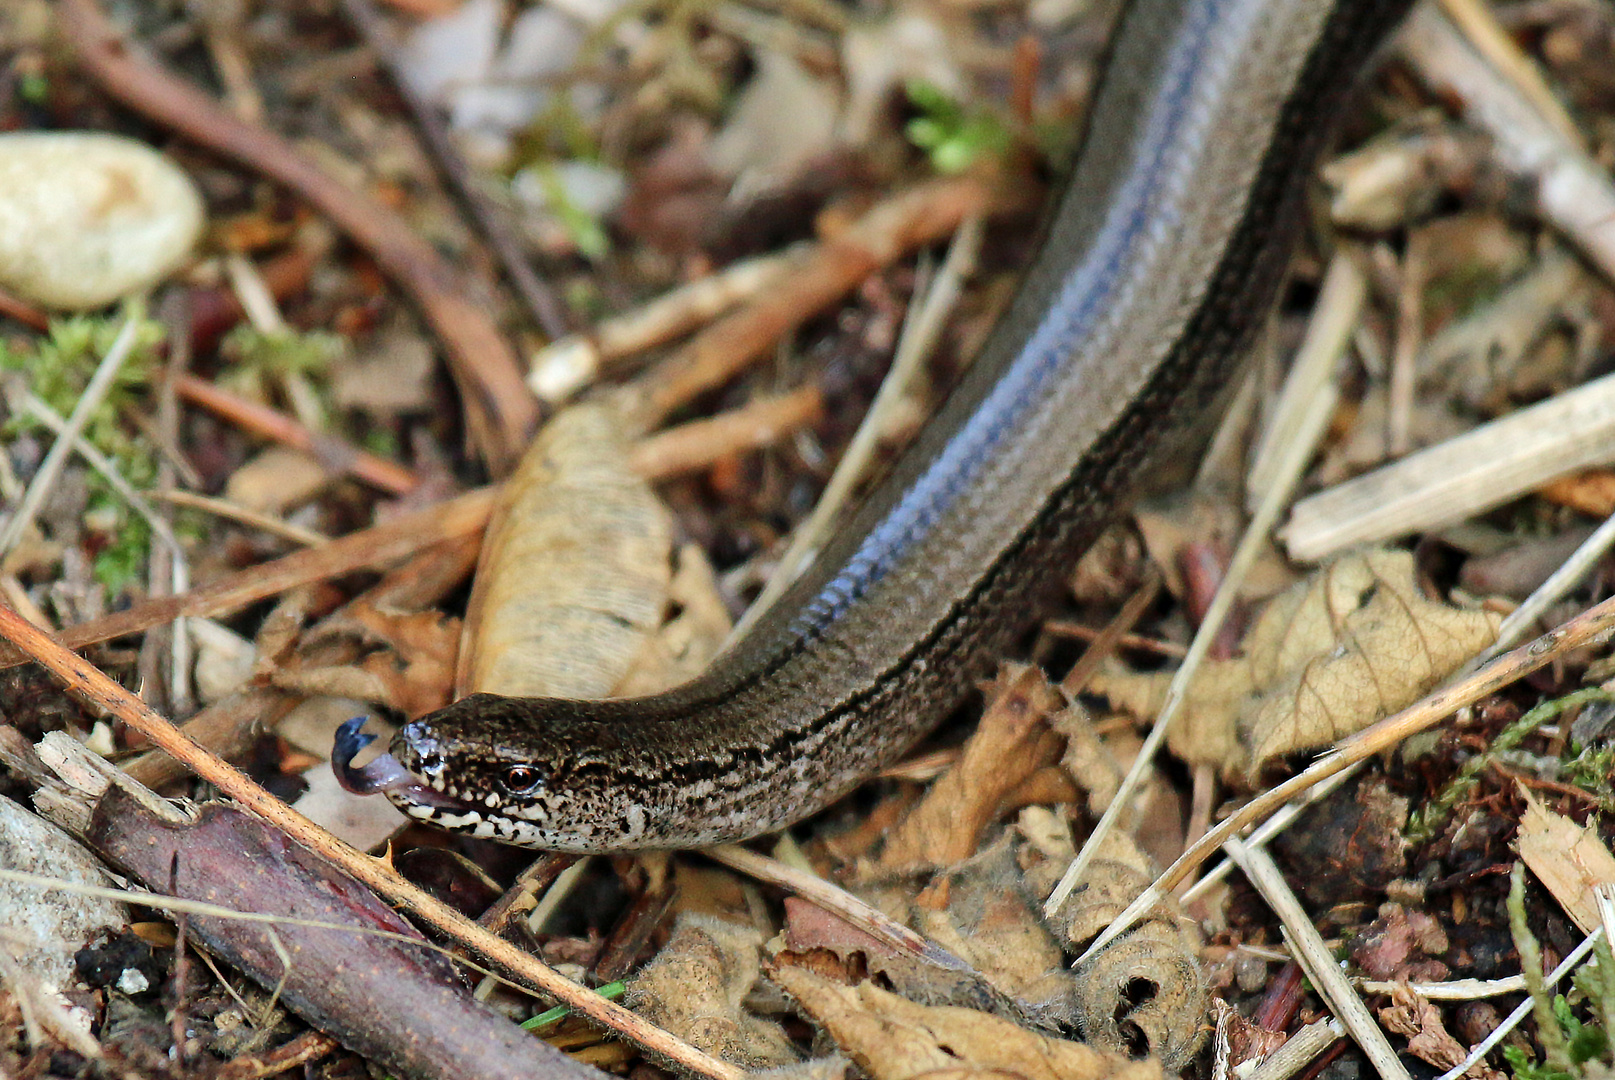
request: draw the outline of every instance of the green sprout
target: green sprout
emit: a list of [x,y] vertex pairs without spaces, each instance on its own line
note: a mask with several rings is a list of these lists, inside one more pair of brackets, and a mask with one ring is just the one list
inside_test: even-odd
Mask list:
[[942,174],[954,174],[964,171],[983,155],[997,155],[1006,151],[1011,143],[1010,132],[997,118],[986,112],[969,111],[935,85],[914,79],[908,83],[906,90],[909,101],[921,114],[908,122],[905,130],[908,138],[915,146],[927,153],[933,167]]

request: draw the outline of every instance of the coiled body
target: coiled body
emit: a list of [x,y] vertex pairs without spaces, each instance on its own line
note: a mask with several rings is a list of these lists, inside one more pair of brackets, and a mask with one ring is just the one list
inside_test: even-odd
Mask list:
[[1403,11],[1404,0],[1138,0],[1126,11],[1090,116],[1088,135],[1044,247],[982,357],[890,475],[753,633],[695,682],[645,699],[579,702],[474,696],[405,726],[391,750],[422,784],[388,794],[415,816],[517,843],[573,851],[696,846],[752,836],[795,821],[838,797],[929,731],[983,673],[982,666],[1035,611],[1037,594],[1091,542],[1152,460],[1183,447],[1182,432],[1224,388],[1273,303],[1302,218],[1304,185],[1362,65]]

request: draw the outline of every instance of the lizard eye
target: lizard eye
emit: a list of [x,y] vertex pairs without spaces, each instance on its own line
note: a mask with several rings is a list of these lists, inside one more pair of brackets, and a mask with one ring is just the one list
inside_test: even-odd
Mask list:
[[543,781],[543,774],[541,770],[531,765],[513,765],[506,768],[501,779],[502,786],[512,795],[526,795],[540,787]]

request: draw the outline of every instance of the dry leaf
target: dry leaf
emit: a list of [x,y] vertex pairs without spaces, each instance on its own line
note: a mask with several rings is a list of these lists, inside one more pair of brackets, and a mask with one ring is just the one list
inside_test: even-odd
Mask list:
[[800,1058],[780,1027],[746,1012],[741,1004],[758,978],[761,936],[754,928],[706,916],[688,914],[681,916],[666,947],[629,982],[625,1003],[649,1020],[703,1050],[735,1064],[754,1069],[793,1063]]
[[[1467,1056],[1467,1049],[1445,1029],[1440,1013],[1429,1001],[1405,985],[1392,992],[1392,1004],[1378,1010],[1378,1017],[1387,1031],[1408,1038],[1408,1053],[1445,1072],[1463,1062]],[[1502,1080],[1503,1074],[1479,1061],[1463,1074],[1476,1080]]]
[[659,625],[667,598],[671,536],[668,514],[648,484],[628,467],[620,417],[606,406],[588,404],[562,410],[543,429],[502,491],[502,503],[485,545],[467,620],[461,665],[465,692],[491,692],[515,696],[602,697],[620,682],[647,635]]
[[284,666],[270,673],[270,683],[282,689],[372,702],[385,705],[406,716],[418,716],[447,705],[461,623],[436,611],[414,612],[383,611],[362,598],[322,623],[318,631],[307,638],[309,643],[352,637],[372,649],[356,663],[342,663],[329,666]]
[[[1136,1057],[1151,1052],[1170,1071],[1176,1071],[1194,1055],[1206,1034],[1207,992],[1197,962],[1200,944],[1194,923],[1184,917],[1174,903],[1162,903],[1151,914],[1073,972],[1079,1022],[1086,1037],[1103,1048]],[[1113,832],[1104,840],[1083,884],[1079,885],[1052,918],[1058,932],[1079,951],[1115,920],[1155,877],[1148,860],[1128,836]],[[1028,872],[1028,879],[1046,895],[1065,866],[1065,860],[1050,860]]]
[[1600,839],[1595,828],[1579,826],[1569,819],[1548,810],[1522,786],[1518,789],[1527,803],[1516,841],[1520,857],[1583,932],[1590,933],[1602,924],[1592,890],[1597,885],[1615,883],[1615,858]]
[[784,946],[774,957],[777,965],[806,968],[827,979],[852,984],[874,975],[906,998],[930,1005],[956,1005],[1021,1019],[1023,1015],[1013,1002],[973,971],[958,971],[937,966],[899,950],[834,915],[807,902],[787,898]]
[[974,853],[982,832],[998,817],[1005,797],[1042,767],[1059,759],[1062,740],[1049,729],[1046,717],[1064,704],[1062,697],[1037,667],[1006,665],[989,694],[990,705],[955,765],[934,783],[921,803],[891,832],[878,863],[885,872],[903,872],[956,864]]
[[[1023,1003],[1044,1025],[1075,1023],[1071,1002],[1071,982],[1060,947],[1041,919],[1040,906],[1023,880],[1010,835],[1006,835],[986,851],[937,879],[913,907],[911,926],[964,961],[991,981],[992,986]],[[946,895],[946,907],[936,911],[923,904],[926,895]]]
[[1066,739],[1066,748],[1061,760],[1061,766],[1087,795],[1087,809],[1094,818],[1102,816],[1119,790],[1123,774],[1123,769],[1096,730],[1089,712],[1075,701],[1048,719],[1049,725]]
[[854,987],[843,986],[799,968],[780,968],[769,973],[830,1035],[847,1054],[875,1080],[908,1080],[912,1078],[972,1080],[991,1076],[1032,1080],[1161,1080],[1161,1065],[1153,1060],[1133,1061],[1080,1044],[1037,1035],[1001,1018],[968,1009],[917,1005],[866,982]]
[[[1415,584],[1412,555],[1406,551],[1370,550],[1341,557],[1269,603],[1246,637],[1240,658],[1206,664],[1191,686],[1182,715],[1168,738],[1174,753],[1192,763],[1215,763],[1227,774],[1251,774],[1275,757],[1328,745],[1413,702],[1495,639],[1500,617],[1490,612],[1461,610],[1423,597]],[[1158,711],[1171,674],[1134,674],[1113,666],[1096,674],[1091,687],[1134,715],[1152,716]]]
[[627,697],[647,695],[686,682],[702,672],[728,639],[733,623],[718,586],[716,575],[702,547],[687,543],[679,548],[669,590],[668,603],[675,612],[646,642],[630,666],[626,678],[613,689],[612,696]]

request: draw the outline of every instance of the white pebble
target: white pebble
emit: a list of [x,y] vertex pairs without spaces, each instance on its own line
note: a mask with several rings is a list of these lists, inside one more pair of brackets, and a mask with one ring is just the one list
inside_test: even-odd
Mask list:
[[164,156],[133,140],[105,134],[64,132],[0,134],[0,285],[29,301],[49,308],[93,309],[152,286],[184,262],[202,230],[204,215],[201,197],[188,177]]

